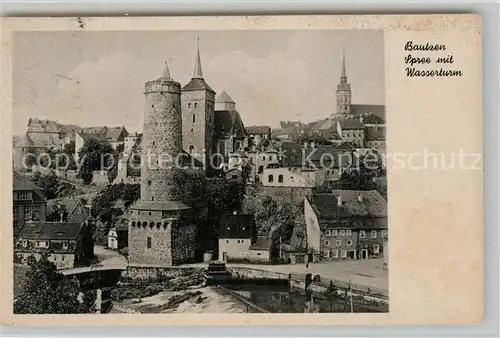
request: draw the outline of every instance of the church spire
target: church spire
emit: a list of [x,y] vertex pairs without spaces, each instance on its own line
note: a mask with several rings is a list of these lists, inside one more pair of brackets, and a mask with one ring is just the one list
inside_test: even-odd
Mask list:
[[203,78],[202,71],[200,55],[199,46],[199,36],[197,39],[197,52],[195,60],[194,70],[193,74],[193,78],[197,78],[201,79]]
[[341,83],[346,83],[347,81],[346,69],[345,62],[345,51],[343,48],[343,55],[342,66],[341,79]]

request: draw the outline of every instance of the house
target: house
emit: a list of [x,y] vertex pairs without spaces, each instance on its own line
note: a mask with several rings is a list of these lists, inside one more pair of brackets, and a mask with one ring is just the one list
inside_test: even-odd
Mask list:
[[128,226],[125,224],[120,224],[115,227],[111,228],[108,234],[108,246],[110,249],[114,249],[116,250],[121,249],[128,246]]
[[337,119],[337,131],[338,133],[344,141],[347,141],[354,145],[358,147],[364,147],[365,136],[364,131],[365,127],[364,123],[359,120],[361,119],[353,118],[349,118],[345,119]]
[[75,158],[77,162],[79,158],[79,153],[80,149],[84,146],[85,142],[91,139],[96,139],[99,143],[104,144],[109,143],[114,150],[121,150],[120,148],[124,145],[125,138],[128,134],[127,130],[123,126],[119,126],[113,127],[101,126],[103,127],[89,127],[83,128],[79,131],[75,133]]
[[134,146],[139,140],[142,135],[135,132],[133,133],[131,133],[124,137],[124,152],[127,153],[131,152],[132,151]]
[[[47,206],[48,210],[53,210],[56,208],[61,208],[66,211],[64,216],[63,221],[73,223],[81,223],[85,222],[89,219],[90,215],[90,208],[86,207],[85,201],[79,198],[64,198],[60,199],[56,199],[48,201]],[[59,219],[54,219],[50,221],[62,221]]]
[[293,168],[269,168],[263,170],[261,182],[264,187],[290,187],[311,188],[315,186],[314,179],[308,178],[305,173],[301,173],[300,169],[291,170]]
[[249,251],[249,261],[256,263],[269,263],[271,260],[271,253],[272,241],[270,238],[263,236],[258,236],[255,242],[250,246]]
[[381,153],[385,153],[386,145],[386,128],[384,127],[374,126],[376,127],[368,127],[365,129],[366,141],[365,146],[368,148],[374,149]]
[[256,237],[256,228],[254,216],[247,214],[227,214],[220,217],[219,236],[219,260],[225,261],[238,260],[248,260],[250,256],[250,246],[255,243]]
[[237,168],[232,168],[234,169],[230,169],[224,173],[225,177],[227,181],[235,182],[239,182],[243,180],[242,172],[241,170]]
[[335,190],[330,194],[317,194],[304,198],[304,213],[306,224],[308,251],[315,253],[320,253],[323,260],[364,259],[382,257],[383,251],[383,239],[387,234],[387,203],[378,191]]
[[13,218],[14,236],[16,236],[27,220],[46,221],[46,214],[47,202],[44,195],[40,189],[25,177],[15,171],[13,173]]
[[271,139],[271,128],[268,126],[250,126],[246,128],[246,129],[248,140],[248,144],[251,145],[259,146],[264,140],[270,141]]
[[58,269],[70,269],[85,264],[93,255],[93,244],[92,235],[88,226],[86,223],[50,222],[36,221],[38,222],[27,222],[22,229],[16,242],[14,250],[15,260],[17,263],[26,264],[29,256],[34,256],[38,261],[43,253],[48,253],[50,261],[54,263]]

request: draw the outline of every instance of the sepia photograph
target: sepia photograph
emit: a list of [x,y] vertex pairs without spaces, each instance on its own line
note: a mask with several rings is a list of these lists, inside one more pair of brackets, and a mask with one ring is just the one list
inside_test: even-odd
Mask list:
[[383,29],[325,29],[307,30],[23,31],[12,34],[12,78],[13,314],[320,313],[389,313],[389,284],[388,247],[389,229],[386,160],[385,67]]

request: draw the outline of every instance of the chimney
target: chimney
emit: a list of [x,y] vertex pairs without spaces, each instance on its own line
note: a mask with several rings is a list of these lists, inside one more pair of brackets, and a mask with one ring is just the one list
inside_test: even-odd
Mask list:
[[363,196],[360,194],[358,194],[358,202],[362,203],[363,201]]
[[339,192],[338,201],[338,206],[343,206],[343,201],[342,197],[341,192]]

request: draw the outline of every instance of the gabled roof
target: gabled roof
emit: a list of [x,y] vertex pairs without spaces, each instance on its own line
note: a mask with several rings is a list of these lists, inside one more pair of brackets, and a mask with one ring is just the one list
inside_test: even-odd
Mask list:
[[[57,199],[49,200],[47,206],[48,208],[52,208],[59,204],[59,205],[64,206],[68,214],[67,217],[68,222],[82,223],[86,221],[90,216],[90,212],[84,205],[83,201],[78,198],[63,198],[61,199]],[[80,206],[84,210],[83,214],[79,214],[76,212]]]
[[83,223],[54,222],[27,222],[21,231],[19,238],[21,239],[44,240],[75,240],[79,235],[84,225]]
[[206,90],[215,93],[215,91],[207,84],[203,78],[192,78],[189,83],[182,87],[182,91]]
[[115,142],[119,141],[127,135],[127,131],[126,131],[125,127],[121,126],[112,127],[103,126],[91,127],[82,128],[81,132],[77,133],[85,139],[94,138],[101,142],[107,141],[108,142]]
[[216,103],[235,103],[232,99],[227,93],[227,92],[223,90],[219,95],[217,95],[216,99]]
[[365,127],[363,123],[357,118],[351,118],[347,119],[339,119],[338,121],[340,125],[342,130],[353,130],[364,129]]
[[244,126],[239,113],[235,110],[215,110],[214,125],[214,131],[217,138],[223,138],[231,135],[237,137],[245,137],[246,133]]
[[256,230],[254,216],[249,214],[226,214],[220,216],[219,231],[219,238],[254,238]]
[[34,193],[33,199],[36,200],[41,201],[45,201],[46,199],[39,187],[34,184],[28,179],[24,177],[15,171],[13,171],[13,191],[33,191]]
[[383,119],[380,117],[372,113],[369,114],[361,116],[365,125],[368,124],[383,124],[385,123]]
[[[353,216],[363,216],[367,215],[381,217],[387,217],[387,202],[378,191],[374,190],[367,191],[353,190],[335,190],[331,192],[338,198],[340,196],[346,207]],[[358,200],[362,196],[362,203]]]

